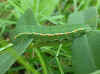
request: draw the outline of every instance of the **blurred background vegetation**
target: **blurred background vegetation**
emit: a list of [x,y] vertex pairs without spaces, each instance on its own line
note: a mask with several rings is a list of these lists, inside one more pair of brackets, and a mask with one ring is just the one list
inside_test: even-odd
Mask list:
[[[50,2],[50,0],[41,0],[41,2],[40,4],[40,0],[0,0],[0,42],[4,42],[7,40],[9,44],[9,30],[16,26],[16,23],[19,18],[24,12],[27,8],[32,8],[34,12],[35,13],[33,13],[35,17],[40,25],[43,24],[47,25],[52,24],[63,24],[68,21],[67,20],[70,14],[76,11],[81,11],[88,8],[89,7],[93,6],[97,8],[97,14],[98,12],[97,18],[98,28],[99,30],[100,20],[100,0],[58,0],[52,0],[55,2]],[[72,67],[72,62],[71,57],[72,59],[71,49],[70,47],[71,43],[69,43],[68,45],[67,43],[66,49],[63,47],[59,55],[59,60],[58,62],[56,58],[55,60],[55,57],[58,47],[43,47],[41,48],[41,52],[43,57],[46,58],[45,60],[48,65],[46,66],[49,66],[48,69],[50,72],[50,74],[61,74],[59,71],[59,69],[62,71],[62,74],[69,74],[73,74]],[[26,51],[23,55],[23,57],[31,64],[29,65],[35,66],[35,67],[38,71],[42,72],[41,64],[39,62],[38,56],[34,54],[32,50],[26,50]],[[32,74],[29,71],[25,70],[25,67],[17,62],[8,70],[7,74]],[[7,43],[1,43],[0,46],[0,47],[4,47]],[[27,49],[32,49],[32,48],[31,44]],[[58,67],[62,66],[62,69],[58,68]],[[56,6],[53,6],[53,4],[55,5],[56,2],[57,4]],[[42,7],[45,7],[45,9],[42,9]],[[61,65],[56,65],[59,64]],[[61,70],[63,69],[63,71]]]

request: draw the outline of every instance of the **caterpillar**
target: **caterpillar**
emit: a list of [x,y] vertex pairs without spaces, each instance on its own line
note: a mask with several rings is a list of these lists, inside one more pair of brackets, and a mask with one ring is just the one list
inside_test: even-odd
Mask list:
[[40,25],[35,25],[38,23],[34,22],[36,21],[31,19],[34,19],[34,15],[32,15],[33,13],[31,9],[28,9],[22,16],[17,23],[16,29],[15,30],[16,32],[15,39],[21,36],[25,36],[25,35],[29,36],[28,35],[33,38],[35,42],[43,41],[41,42],[50,41],[48,42],[53,41],[60,41],[64,40],[63,41],[67,39],[70,40],[71,40],[82,35],[87,33],[87,32],[91,30],[91,29],[88,25],[80,24],[67,24],[67,23],[63,25],[56,25],[52,26],[48,25],[50,26]]

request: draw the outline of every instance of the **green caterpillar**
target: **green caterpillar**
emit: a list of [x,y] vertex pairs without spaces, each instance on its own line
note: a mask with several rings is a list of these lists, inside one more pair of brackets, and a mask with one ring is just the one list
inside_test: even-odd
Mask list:
[[[33,32],[23,32],[19,33],[15,36],[15,40],[18,36],[19,37],[22,35],[33,35],[33,38],[37,39],[35,38],[40,39],[42,40],[44,37],[47,41],[47,39],[51,40],[51,39],[53,40],[56,39],[54,40],[59,39],[61,40],[62,39],[67,39],[69,37],[73,37],[77,36],[75,37],[82,35],[80,34],[85,34],[83,33],[87,32],[86,28],[79,28],[72,31],[66,32],[59,32],[55,33],[54,32],[52,33],[48,33],[50,32],[46,33],[35,32],[37,31]],[[43,32],[43,31],[42,30],[42,32]]]
[[57,41],[63,41],[69,39],[67,40],[71,40],[84,34],[90,31],[91,29],[88,25],[80,24],[68,24],[62,25],[48,26],[40,25],[36,25],[37,23],[35,21],[33,13],[31,9],[28,9],[24,14],[19,20],[16,27],[16,34],[15,39],[21,36],[29,35],[34,38],[34,41],[39,43],[40,42],[49,42],[47,41],[51,42],[54,41],[52,42]]

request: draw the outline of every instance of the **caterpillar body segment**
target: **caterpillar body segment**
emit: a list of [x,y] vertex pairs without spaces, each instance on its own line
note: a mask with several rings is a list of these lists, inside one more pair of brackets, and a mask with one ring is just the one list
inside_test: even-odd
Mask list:
[[33,37],[35,41],[39,42],[40,41],[45,41],[43,42],[50,41],[57,41],[68,40],[66,39],[71,40],[84,34],[87,32],[85,28],[79,28],[77,29],[76,29],[71,32],[57,33],[52,33],[54,34],[50,33],[42,33],[32,32],[28,32],[18,33],[15,38],[15,39],[23,35],[31,35],[31,37]]

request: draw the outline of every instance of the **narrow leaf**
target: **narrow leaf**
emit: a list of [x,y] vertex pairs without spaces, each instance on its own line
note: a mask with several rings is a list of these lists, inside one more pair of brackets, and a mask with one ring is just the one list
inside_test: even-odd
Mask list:
[[72,62],[73,70],[75,73],[76,74],[87,74],[93,72],[96,68],[94,61],[93,56],[90,49],[88,42],[88,40],[86,36],[86,35],[83,36],[74,40],[72,46]]
[[95,63],[98,69],[99,68],[100,70],[100,31],[98,30],[90,32],[89,32],[87,36],[88,37],[88,41],[92,51],[94,59],[95,59]]
[[[0,54],[0,74],[5,74],[7,70],[11,67],[12,63],[13,65],[14,63],[16,60],[17,59],[13,57],[9,52],[10,51],[6,51],[5,53]],[[14,45],[13,50],[15,50],[18,54],[16,55],[20,56],[23,52],[24,53],[25,50],[29,45],[32,41],[32,39],[31,38],[23,37],[25,38],[21,37],[23,38],[18,38],[15,42],[14,40]],[[9,50],[9,49],[8,48],[8,50]]]

